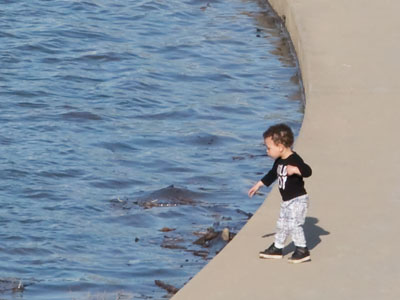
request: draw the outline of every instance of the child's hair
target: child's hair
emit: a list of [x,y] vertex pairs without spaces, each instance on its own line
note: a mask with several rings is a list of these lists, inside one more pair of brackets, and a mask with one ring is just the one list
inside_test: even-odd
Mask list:
[[281,144],[286,147],[289,148],[293,145],[294,141],[294,138],[293,133],[290,127],[285,124],[281,123],[282,124],[277,124],[270,127],[266,130],[263,134],[264,139],[271,137],[272,141],[277,145]]

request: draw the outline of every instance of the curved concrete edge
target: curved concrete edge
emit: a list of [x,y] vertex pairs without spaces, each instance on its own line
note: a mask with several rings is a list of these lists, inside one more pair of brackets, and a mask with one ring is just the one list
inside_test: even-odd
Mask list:
[[400,45],[398,12],[400,8],[400,1],[394,0],[328,0],[271,0],[270,4],[280,16],[285,16],[286,23],[299,59],[307,102],[303,125],[295,148],[313,168],[313,176],[305,182],[311,198],[309,217],[305,226],[313,262],[290,266],[285,260],[272,261],[258,259],[258,252],[274,241],[268,234],[273,233],[281,199],[275,187],[258,211],[227,247],[206,266],[174,296],[173,300],[297,299],[397,299],[400,294],[400,264],[396,257],[400,246],[398,236],[400,232],[400,186],[397,174],[400,170],[400,155],[396,152],[400,143],[397,131],[400,108],[400,85],[398,73],[400,62],[398,56]]

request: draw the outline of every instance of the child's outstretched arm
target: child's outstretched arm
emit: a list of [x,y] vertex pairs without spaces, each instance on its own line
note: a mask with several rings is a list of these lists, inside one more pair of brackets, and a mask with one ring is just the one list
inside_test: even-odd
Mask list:
[[261,180],[259,181],[248,191],[248,196],[251,198],[263,185],[264,187],[264,183]]
[[271,170],[259,181],[248,191],[248,196],[251,197],[262,187],[265,186],[270,186],[277,178],[277,161],[275,161],[273,166]]

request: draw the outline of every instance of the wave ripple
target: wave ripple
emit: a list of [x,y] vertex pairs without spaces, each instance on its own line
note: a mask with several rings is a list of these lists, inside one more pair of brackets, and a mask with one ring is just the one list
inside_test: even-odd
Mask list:
[[[298,131],[303,113],[302,93],[296,63],[271,12],[258,1],[148,0],[110,1],[106,0],[66,1],[31,0],[27,1],[0,1],[0,150],[0,270],[0,298],[53,299],[114,299],[121,295],[128,299],[163,299],[165,292],[154,284],[156,279],[181,288],[215,253],[192,243],[211,226],[218,232],[225,227],[237,232],[264,198],[247,201],[246,190],[272,162],[266,158],[260,135],[267,126],[277,122],[286,122]],[[165,240],[177,243],[165,248]],[[17,288],[21,280],[24,288]]]

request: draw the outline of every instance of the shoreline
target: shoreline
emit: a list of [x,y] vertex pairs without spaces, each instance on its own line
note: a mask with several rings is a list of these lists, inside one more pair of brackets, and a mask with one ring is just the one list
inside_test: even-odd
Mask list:
[[397,57],[400,46],[397,30],[400,21],[396,14],[400,7],[400,3],[393,0],[383,3],[379,1],[343,0],[331,1],[269,0],[270,5],[283,20],[292,40],[299,61],[306,99],[305,116],[294,148],[312,166],[314,175],[305,182],[311,201],[305,229],[312,257],[312,262],[294,266],[285,262],[292,249],[291,243],[285,250],[285,259],[277,261],[258,260],[258,251],[265,249],[271,243],[280,203],[279,193],[276,185],[256,213],[228,245],[171,299],[177,300],[310,299],[397,299],[400,291],[397,281],[400,274],[400,263],[390,260],[400,247],[400,241],[395,237],[399,234],[400,221],[396,214],[400,209],[400,190],[398,186],[397,174],[400,169],[400,157],[395,151],[400,143],[397,138],[397,133],[400,90],[397,75],[400,64]]

